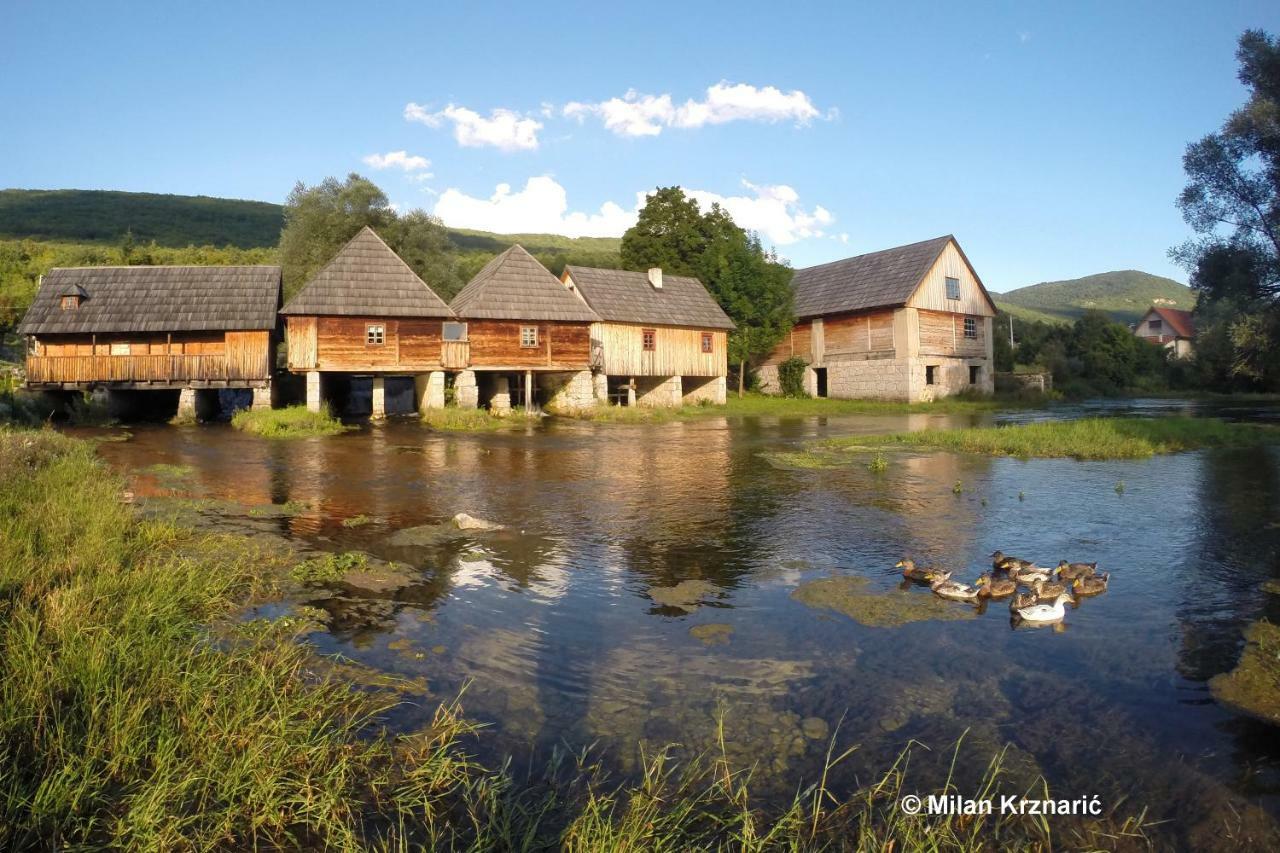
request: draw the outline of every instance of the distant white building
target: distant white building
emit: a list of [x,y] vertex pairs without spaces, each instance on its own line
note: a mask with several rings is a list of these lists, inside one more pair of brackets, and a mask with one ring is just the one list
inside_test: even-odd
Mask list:
[[1170,350],[1175,357],[1187,357],[1192,354],[1195,331],[1194,319],[1191,312],[1182,310],[1158,306],[1152,306],[1134,328],[1135,335],[1144,339],[1161,345]]

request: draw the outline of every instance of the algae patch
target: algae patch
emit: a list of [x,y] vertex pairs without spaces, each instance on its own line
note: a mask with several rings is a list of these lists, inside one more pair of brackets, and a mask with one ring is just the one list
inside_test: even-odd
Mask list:
[[696,610],[701,600],[716,589],[715,585],[704,580],[696,579],[689,579],[669,587],[651,587],[648,592],[653,601],[659,605],[683,610],[690,612]]
[[953,620],[973,618],[976,614],[972,608],[911,590],[880,592],[869,590],[870,583],[866,578],[851,576],[836,576],[809,581],[792,592],[791,597],[807,607],[833,610],[843,614],[868,627],[898,627],[911,622],[935,620]]
[[1217,701],[1260,720],[1280,726],[1280,626],[1264,621],[1257,621],[1245,631],[1246,646],[1238,664],[1231,672],[1214,676],[1209,682],[1210,691]]
[[728,644],[734,631],[733,626],[726,623],[710,623],[694,626],[689,629],[689,634],[708,646]]

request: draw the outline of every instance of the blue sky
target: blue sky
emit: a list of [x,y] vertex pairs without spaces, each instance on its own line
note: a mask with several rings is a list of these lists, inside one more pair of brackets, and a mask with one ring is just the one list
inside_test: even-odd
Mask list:
[[0,130],[0,187],[99,188],[283,200],[294,183],[358,171],[376,180],[398,206],[438,212],[449,224],[486,229],[617,235],[634,216],[638,193],[676,183],[706,199],[718,198],[797,267],[954,232],[991,290],[1133,267],[1186,280],[1165,252],[1189,234],[1172,202],[1183,184],[1180,158],[1186,143],[1215,128],[1245,95],[1235,76],[1234,42],[1245,27],[1280,30],[1280,5],[1273,3],[712,4],[651,2],[622,11],[608,4],[376,3],[70,3],[0,1],[0,94],[7,118]]

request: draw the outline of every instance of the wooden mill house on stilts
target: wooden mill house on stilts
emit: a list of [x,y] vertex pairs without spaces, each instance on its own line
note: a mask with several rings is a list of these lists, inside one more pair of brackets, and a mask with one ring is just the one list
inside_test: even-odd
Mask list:
[[758,372],[763,390],[778,391],[778,365],[793,356],[806,361],[805,388],[812,395],[823,397],[927,401],[969,389],[987,393],[994,391],[992,323],[996,306],[954,237],[942,237],[795,271],[792,283],[797,321],[791,332],[772,352]]
[[727,335],[735,326],[697,278],[665,275],[659,267],[642,272],[572,266],[566,267],[560,279],[570,290],[580,295],[602,319],[591,327],[592,362],[597,399],[616,399],[629,405],[677,406],[687,403],[726,403]]
[[109,404],[118,405],[141,392],[176,392],[179,415],[194,416],[199,405],[202,415],[216,410],[219,389],[249,389],[254,407],[270,406],[281,276],[276,266],[127,266],[121,267],[55,268],[43,277],[35,298],[18,329],[28,342],[27,387],[48,392],[81,392],[106,389]]
[[459,406],[474,404],[463,392],[474,387],[480,403],[499,413],[510,408],[514,398],[530,410],[538,404],[561,409],[587,409],[595,404],[590,368],[591,350],[591,325],[601,319],[584,301],[570,291],[522,247],[516,244],[489,262],[449,304],[459,319],[466,324],[470,370],[458,377],[455,387]]
[[317,412],[333,390],[328,385],[335,378],[372,377],[372,417],[385,416],[385,379],[389,376],[413,377],[417,409],[444,407],[446,371],[463,371],[468,360],[465,330],[455,319],[453,312],[373,230],[366,225],[282,309],[286,324],[288,370],[306,375],[307,408]]

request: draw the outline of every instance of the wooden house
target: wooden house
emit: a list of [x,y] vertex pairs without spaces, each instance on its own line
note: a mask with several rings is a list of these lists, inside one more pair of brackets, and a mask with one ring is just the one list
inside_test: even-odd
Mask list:
[[664,275],[660,267],[641,272],[571,266],[566,267],[560,279],[570,291],[579,294],[601,319],[591,326],[591,364],[599,398],[610,397],[644,405],[678,405],[706,400],[719,404],[725,403],[727,364],[727,334],[735,326],[699,280],[691,277]]
[[372,409],[374,417],[385,415],[385,376],[413,376],[418,408],[443,407],[446,372],[465,370],[469,357],[465,331],[448,306],[371,228],[365,226],[282,308],[286,326],[288,370],[307,375],[307,407],[319,410],[326,390],[323,383],[335,376],[369,376],[373,379]]
[[792,284],[797,322],[788,336],[774,349],[758,372],[763,388],[778,391],[778,363],[795,356],[806,362],[805,387],[810,394],[825,397],[925,401],[967,390],[994,391],[992,322],[996,312],[995,305],[955,238],[951,235],[795,271]]
[[595,401],[590,371],[592,324],[600,321],[597,314],[518,244],[491,260],[453,299],[450,306],[464,326],[469,348],[469,376],[460,375],[454,387],[459,405],[475,405],[470,395],[473,381],[477,400],[498,411],[511,407],[513,384],[527,409],[541,403],[560,408],[589,408]]
[[254,389],[254,405],[269,405],[281,280],[278,266],[126,266],[122,267],[55,268],[43,277],[35,298],[17,331],[27,338],[26,380],[30,389],[82,391],[99,388],[116,391],[180,390],[180,407],[194,411],[196,389]]
[[1195,334],[1194,316],[1188,311],[1159,306],[1152,306],[1134,327],[1134,334],[1148,341],[1162,346],[1167,349],[1176,357],[1189,357],[1192,353]]

